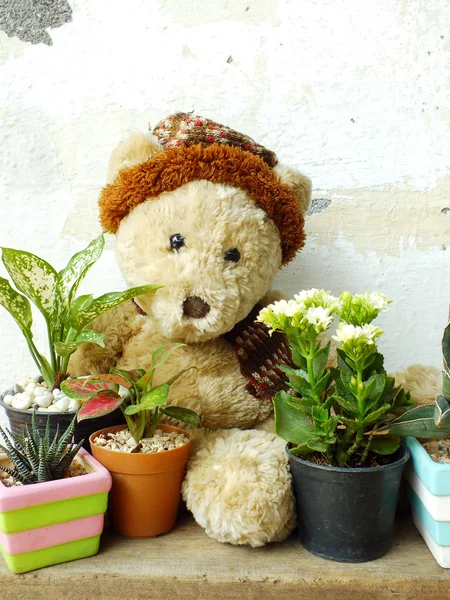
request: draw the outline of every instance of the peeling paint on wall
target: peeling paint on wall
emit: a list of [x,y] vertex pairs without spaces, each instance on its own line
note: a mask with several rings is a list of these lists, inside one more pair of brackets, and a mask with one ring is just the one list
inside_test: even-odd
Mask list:
[[9,37],[17,36],[20,40],[34,44],[43,43],[47,45],[52,45],[52,40],[46,29],[59,27],[72,20],[72,9],[66,0],[1,0],[0,5],[0,30],[4,30]]

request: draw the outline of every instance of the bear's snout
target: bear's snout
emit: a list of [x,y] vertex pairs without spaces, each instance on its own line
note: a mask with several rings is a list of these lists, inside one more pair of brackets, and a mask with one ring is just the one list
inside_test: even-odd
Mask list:
[[185,299],[183,306],[183,314],[188,317],[193,318],[199,319],[205,317],[210,311],[210,307],[208,303],[207,303],[199,297],[195,296],[190,296]]

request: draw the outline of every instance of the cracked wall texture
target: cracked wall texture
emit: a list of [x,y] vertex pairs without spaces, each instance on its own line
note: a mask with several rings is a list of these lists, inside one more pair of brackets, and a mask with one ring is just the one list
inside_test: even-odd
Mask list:
[[34,44],[43,43],[47,45],[52,45],[52,40],[47,30],[50,28],[57,28],[72,20],[72,9],[66,0],[2,0],[0,7],[0,30],[3,30],[10,37],[17,36],[20,40]]
[[[9,20],[12,38],[0,30],[0,244],[34,251],[62,267],[68,257],[99,232],[96,202],[112,147],[131,129],[145,130],[171,111],[194,111],[243,131],[276,151],[281,161],[299,168],[312,178],[315,200],[307,220],[308,243],[295,262],[277,276],[276,286],[291,294],[305,287],[324,287],[338,294],[342,289],[383,291],[394,300],[391,310],[379,320],[389,334],[381,342],[388,368],[395,369],[417,362],[440,366],[440,339],[450,300],[449,258],[450,230],[450,132],[450,34],[450,3],[446,0],[340,0],[236,0],[227,3],[222,0],[130,0],[126,3],[103,0],[70,0],[74,18],[62,28],[55,24],[69,18],[68,2],[48,2],[61,9],[58,22],[56,12],[24,12],[24,22]],[[0,310],[0,386],[34,370],[11,318]],[[107,250],[83,289],[98,293],[123,286],[111,249]],[[0,10],[31,7],[31,2],[3,0]],[[38,36],[26,42],[17,38],[17,27],[25,27]],[[54,41],[51,48],[36,42],[46,31]],[[41,346],[46,342],[42,329],[37,338]]]

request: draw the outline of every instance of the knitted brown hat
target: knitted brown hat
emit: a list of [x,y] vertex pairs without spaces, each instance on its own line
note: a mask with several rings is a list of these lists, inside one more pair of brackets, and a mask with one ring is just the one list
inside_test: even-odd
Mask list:
[[[300,209],[298,192],[282,182],[273,168],[279,163],[276,155],[250,138],[229,128],[199,116],[193,116],[183,113],[176,113],[161,121],[152,132],[160,144],[146,161],[120,170],[115,180],[103,188],[99,202],[101,223],[106,230],[112,233],[116,232],[122,219],[137,205],[164,192],[169,192],[191,181],[203,179],[216,183],[230,184],[245,190],[258,206],[263,209],[278,227],[281,237],[283,264],[289,262],[304,243],[304,219]],[[306,195],[310,192],[309,181],[303,178],[307,182],[300,191]]]

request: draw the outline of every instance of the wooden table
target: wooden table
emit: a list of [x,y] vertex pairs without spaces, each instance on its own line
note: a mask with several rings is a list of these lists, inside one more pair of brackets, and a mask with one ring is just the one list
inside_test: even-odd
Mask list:
[[43,569],[22,575],[11,574],[0,558],[0,600],[135,600],[139,599],[160,600],[182,599],[209,600],[274,600],[383,600],[387,599],[406,600],[450,600],[450,572],[439,567],[409,518],[404,517],[397,522],[395,542],[390,552],[383,559],[363,564],[341,564],[320,559],[310,554],[301,547],[294,536],[285,542],[256,549],[220,544],[210,539],[189,515],[183,515],[173,533],[154,539],[124,539],[109,533],[104,534],[100,553],[94,557]]

